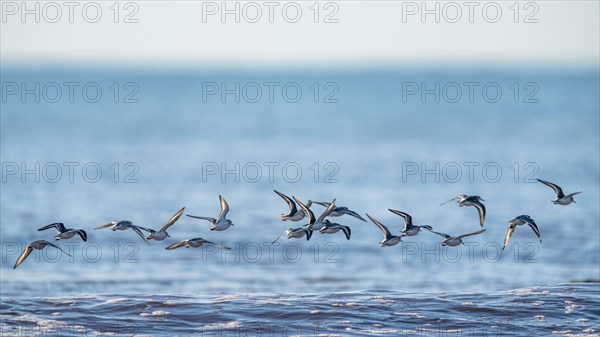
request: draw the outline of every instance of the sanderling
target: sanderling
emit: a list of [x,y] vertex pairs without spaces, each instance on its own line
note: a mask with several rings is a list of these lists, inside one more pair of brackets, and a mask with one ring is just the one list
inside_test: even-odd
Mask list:
[[338,223],[333,223],[326,219],[323,221],[324,225],[318,232],[321,234],[334,234],[342,230],[348,240],[349,240],[351,235],[351,231],[350,227],[342,225]]
[[[331,217],[338,217],[344,215],[349,215],[359,219],[366,222],[366,220],[359,214],[358,213],[351,210],[347,207],[341,206],[336,206],[331,212],[328,216]],[[313,201],[314,203],[325,207],[329,207],[330,203],[328,202],[321,202]]]
[[575,201],[573,197],[578,194],[582,193],[581,191],[565,195],[560,187],[557,185],[541,179],[536,179],[540,182],[549,187],[553,189],[556,195],[556,199],[552,201],[554,204],[563,205],[568,205],[572,202],[575,203]]
[[168,237],[170,237],[166,230],[178,220],[183,213],[185,209],[185,207],[181,209],[176,213],[157,231],[150,229],[149,230],[150,235],[146,236],[148,240],[154,240],[161,241]]
[[309,240],[312,235],[312,230],[311,230],[304,228],[290,228],[276,238],[271,244],[273,244],[277,241],[283,236],[287,237],[288,239],[293,238],[301,238],[305,236],[306,236],[307,241]]
[[526,224],[530,226],[538,238],[541,244],[542,241],[541,234],[537,225],[533,219],[531,219],[529,215],[521,215],[514,218],[508,222],[509,226],[507,233],[505,237],[503,245],[502,250],[506,247],[516,227],[517,226]]
[[431,231],[432,227],[428,225],[420,225],[422,226],[413,225],[412,221],[412,217],[407,213],[400,211],[392,209],[387,209],[391,212],[404,218],[404,222],[405,222],[403,230],[401,231],[404,236],[413,236],[418,234],[421,230],[421,228],[423,228]]
[[123,231],[129,229],[131,229],[137,234],[149,245],[149,244],[145,237],[142,233],[141,230],[148,232],[150,232],[150,229],[132,224],[132,222],[127,220],[123,220],[119,221],[113,221],[97,227],[93,230],[97,230],[105,228],[110,227],[113,232],[118,230]]
[[383,247],[388,247],[393,246],[397,244],[402,241],[400,236],[396,236],[392,235],[386,227],[381,223],[375,219],[373,218],[368,214],[366,214],[369,219],[378,227],[383,234],[384,235],[384,239],[380,242],[382,248]]
[[[272,190],[276,193],[289,205],[290,211],[288,214],[281,214],[282,221],[290,221],[295,222],[304,219],[305,215],[304,211],[302,209],[298,210],[295,202],[290,198],[284,194],[276,190]],[[306,206],[308,208],[312,207],[312,202],[309,200]]]
[[16,269],[19,265],[23,263],[34,249],[39,250],[43,249],[47,246],[51,246],[59,250],[69,256],[72,256],[66,252],[57,245],[47,241],[43,240],[38,240],[28,244],[17,260],[13,268],[14,269]]
[[441,206],[453,200],[457,200],[458,205],[462,207],[470,206],[474,206],[477,210],[479,215],[480,224],[483,228],[486,214],[486,209],[482,202],[484,201],[481,197],[477,195],[473,196],[468,196],[463,194],[449,200],[439,205]]
[[323,221],[331,212],[336,206],[336,198],[330,204],[316,220],[314,214],[310,209],[294,196],[292,197],[301,208],[308,217],[308,223],[305,225],[307,229],[313,231],[317,231],[321,229],[324,225]]
[[55,236],[55,240],[65,239],[69,239],[76,235],[79,235],[83,241],[87,241],[87,233],[82,229],[67,229],[63,223],[53,223],[46,226],[39,228],[38,231],[42,231],[47,229],[54,228],[59,232]]
[[185,240],[172,244],[166,247],[165,248],[165,249],[170,250],[176,249],[182,247],[190,248],[190,247],[194,248],[198,248],[202,246],[204,245],[202,244],[208,244],[213,245],[219,248],[227,250],[228,250],[232,249],[223,245],[217,244],[201,238],[192,238],[194,239]]
[[469,236],[476,235],[480,234],[486,231],[486,229],[483,229],[478,231],[454,237],[447,234],[438,232],[431,230],[430,231],[443,237],[444,237],[444,239],[441,244],[443,246],[450,246],[454,247],[463,244],[462,238]]
[[212,223],[212,225],[210,228],[211,231],[222,231],[234,225],[230,219],[226,219],[227,214],[229,211],[229,207],[225,199],[220,194],[219,197],[221,210],[217,218],[217,219],[209,217],[205,217],[189,215],[186,216],[198,219],[206,220]]

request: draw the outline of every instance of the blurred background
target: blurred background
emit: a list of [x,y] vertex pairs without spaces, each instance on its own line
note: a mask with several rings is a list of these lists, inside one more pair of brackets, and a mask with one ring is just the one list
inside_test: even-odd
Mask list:
[[[240,2],[140,1],[127,3],[77,2],[73,5],[44,2],[2,2],[1,56],[2,97],[0,146],[2,166],[0,220],[2,297],[115,293],[294,292],[327,292],[378,289],[415,292],[438,291],[492,291],[600,278],[599,101],[599,3],[590,1],[500,2],[465,3],[441,2]],[[369,213],[398,235],[404,223],[387,208],[410,212],[416,224],[427,224],[442,232],[457,235],[480,229],[476,209],[439,204],[459,194],[481,194],[488,209],[485,234],[469,238],[467,246],[441,249],[439,236],[424,232],[395,247],[380,248],[381,234],[374,224],[343,216],[335,221],[353,228],[350,242],[341,235],[314,235],[312,241],[283,239],[277,247],[269,244],[287,228],[301,226],[279,221],[288,208],[272,189],[306,200],[336,201],[362,214]],[[132,232],[93,231],[94,227],[113,220],[125,220],[156,229],[184,205],[188,214],[216,217],[219,211],[218,194],[227,198],[234,227],[222,232],[210,232],[208,223],[183,216],[169,231],[172,238],[148,246]],[[87,244],[76,238],[60,243],[74,258],[47,250],[35,253],[17,270],[11,269],[25,244],[38,239],[52,240],[52,233],[35,230],[54,221],[89,232]],[[499,252],[510,218],[526,213],[538,222],[543,238],[542,245],[529,228],[519,227],[501,258]],[[235,248],[227,254],[210,249],[164,251],[166,244],[197,236]],[[536,177],[555,182],[569,192],[585,191],[569,206],[552,205],[553,191],[535,181]]]

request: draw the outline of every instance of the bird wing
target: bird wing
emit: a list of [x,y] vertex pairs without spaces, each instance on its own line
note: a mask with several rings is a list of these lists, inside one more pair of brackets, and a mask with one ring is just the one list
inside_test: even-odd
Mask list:
[[46,244],[55,248],[59,250],[67,255],[71,257],[71,255],[62,249],[62,248],[55,244],[51,242],[45,241]]
[[54,223],[47,225],[38,229],[38,231],[42,231],[52,228],[58,229],[57,230],[62,233],[66,231],[66,228],[63,223]]
[[312,201],[313,203],[326,207],[327,207],[331,204],[328,202],[324,202]]
[[366,220],[359,214],[358,213],[348,209],[344,211],[343,212],[343,213],[354,217],[366,222]]
[[161,231],[165,231],[179,219],[183,213],[185,209],[185,207],[184,207],[181,209],[170,218],[167,223],[166,223],[159,229],[159,233]]
[[366,214],[369,219],[378,227],[383,234],[385,238],[385,239],[389,239],[391,236],[391,234],[387,228],[381,223],[375,219],[373,218],[368,214]]
[[97,230],[105,228],[110,227],[116,224],[116,221],[113,221],[102,225],[95,228],[93,229],[96,230]]
[[292,216],[297,213],[297,207],[293,200],[284,194],[276,190],[272,190],[277,194],[287,203],[289,208],[290,208],[290,212],[288,215],[288,216]]
[[204,243],[212,245],[225,250],[230,250],[232,249],[224,245],[214,243],[210,241],[206,240],[203,239]]
[[561,188],[557,185],[541,179],[536,179],[540,182],[549,187],[553,189],[558,199],[559,199],[565,196]]
[[482,233],[486,231],[486,229],[484,229],[474,232],[466,234],[461,235],[456,238],[462,238],[474,235],[477,235]]
[[542,241],[541,234],[537,225],[533,220],[528,220],[527,223],[532,229],[540,241],[541,243]]
[[333,199],[333,201],[331,203],[320,216],[317,220],[316,222],[323,222],[324,219],[333,211],[336,206],[336,199]]
[[144,236],[140,229],[141,227],[134,225],[130,225],[130,228],[137,234],[149,245],[150,245],[146,238]]
[[348,241],[349,240],[350,240],[351,235],[351,231],[350,227],[346,226],[342,226],[342,230],[343,230],[345,235]]
[[86,241],[87,243],[87,234],[85,230],[77,230],[75,233],[79,235],[85,243]]
[[440,204],[440,206],[445,204],[451,201],[459,199],[458,197],[455,197],[447,201]]
[[216,224],[216,219],[211,217],[205,217],[197,216],[186,214],[186,216],[193,218],[205,220],[210,222],[214,224],[215,222]]
[[188,240],[182,240],[182,241],[175,243],[172,244],[164,248],[167,250],[171,250],[179,248],[185,246]]
[[430,232],[434,233],[443,237],[446,239],[452,238],[451,237],[451,236],[447,234],[430,230]]
[[479,215],[480,225],[483,226],[484,224],[486,213],[486,209],[484,205],[478,201],[473,201],[472,204],[477,210]]
[[217,221],[215,222],[220,222],[221,220],[226,218],[228,211],[229,213],[229,208],[228,204],[225,199],[225,198],[220,195],[219,194],[220,204],[221,210],[217,218]]
[[509,227],[505,237],[502,249],[503,251],[508,243],[516,227],[516,225],[512,224],[508,226]]
[[28,244],[17,260],[13,268],[14,269],[15,269],[27,259],[27,258],[33,250],[33,248],[29,245]]
[[308,224],[312,224],[315,223],[315,217],[313,212],[305,205],[294,196],[292,196],[292,197],[297,204],[298,205],[300,206],[302,210],[305,214],[308,219]]
[[392,209],[387,209],[391,212],[404,218],[405,224],[405,228],[409,227],[413,225],[412,221],[412,217],[407,213],[400,211]]

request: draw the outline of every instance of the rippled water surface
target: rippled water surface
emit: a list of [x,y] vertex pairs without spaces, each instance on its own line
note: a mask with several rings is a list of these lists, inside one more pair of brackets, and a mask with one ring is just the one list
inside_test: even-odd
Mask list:
[[[397,335],[475,336],[480,335],[598,335],[600,262],[599,91],[598,72],[557,73],[507,72],[430,73],[402,71],[383,73],[198,73],[178,74],[48,71],[33,72],[4,69],[3,82],[97,82],[106,92],[97,103],[62,100],[52,103],[10,98],[2,103],[1,124],[2,185],[0,205],[2,333],[6,335],[228,336]],[[350,242],[342,234],[313,236],[310,241],[281,239],[275,246],[270,243],[290,225],[278,219],[287,207],[272,189],[307,200],[332,200],[378,219],[397,235],[403,221],[386,209],[400,209],[411,214],[416,224],[432,226],[439,231],[455,235],[480,230],[475,209],[439,204],[461,193],[482,195],[488,209],[484,234],[467,238],[461,247],[442,247],[438,236],[424,232],[394,247],[380,248],[381,234],[373,224],[346,216],[335,220],[353,228]],[[337,103],[315,103],[313,95],[292,103],[282,100],[253,103],[202,97],[204,83],[269,82],[298,83],[309,94],[311,84],[335,82]],[[169,231],[171,238],[147,245],[132,232],[93,231],[94,226],[123,218],[156,229],[183,205],[187,214],[217,216],[219,194],[227,198],[234,226],[224,232],[210,232],[208,223],[183,216]],[[402,96],[403,83],[445,83],[450,81],[496,83],[505,90],[501,100],[492,104],[480,98],[452,103]],[[52,231],[37,232],[38,227],[57,221],[88,231],[87,244],[77,238],[57,242],[73,257],[49,249],[33,253],[20,268],[11,269],[22,249],[32,240],[52,239]],[[539,224],[543,243],[526,227],[518,227],[506,251],[500,252],[509,218],[528,213]],[[163,250],[170,243],[199,236],[232,247],[230,252],[212,248]],[[553,192],[534,178],[554,181],[570,192],[585,191],[566,207],[552,205]],[[137,84],[136,103],[115,103],[109,87],[116,82]],[[535,82],[537,103],[515,102],[510,85]],[[83,168],[100,169],[101,175],[83,174]],[[54,174],[56,166],[62,167],[61,176]]]

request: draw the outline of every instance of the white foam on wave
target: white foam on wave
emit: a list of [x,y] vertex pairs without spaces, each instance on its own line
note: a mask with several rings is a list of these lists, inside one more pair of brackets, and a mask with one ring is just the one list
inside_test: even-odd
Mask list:
[[140,313],[140,316],[146,317],[147,316],[156,316],[154,317],[161,316],[165,316],[170,315],[170,312],[166,311],[154,311],[150,313]]

